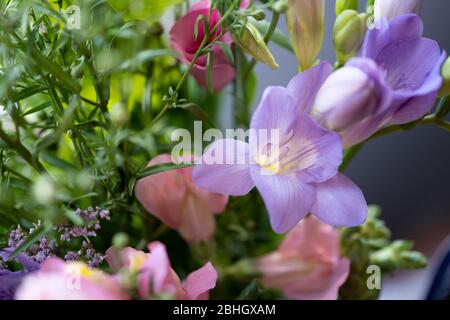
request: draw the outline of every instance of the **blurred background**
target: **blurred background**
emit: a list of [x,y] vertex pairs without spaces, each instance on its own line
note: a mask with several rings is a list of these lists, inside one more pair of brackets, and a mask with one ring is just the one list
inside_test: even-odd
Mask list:
[[[383,209],[383,218],[393,233],[393,237],[415,241],[416,248],[431,258],[438,246],[450,233],[450,142],[448,133],[436,127],[428,126],[421,126],[409,132],[398,133],[369,142],[355,158],[346,172],[362,189],[369,203],[380,205]],[[429,283],[430,271],[433,267],[431,262],[429,268],[421,271],[410,271],[393,275],[383,284],[382,299],[418,299],[423,297]],[[443,50],[450,52],[450,30],[448,26],[448,15],[450,11],[450,0],[423,0],[422,16],[425,26],[424,35],[439,42]],[[281,67],[275,72],[262,64],[257,64],[258,88],[255,105],[266,87],[272,85],[286,85],[296,72],[297,64],[295,57],[273,44],[271,48]],[[335,61],[332,38],[332,30],[335,17],[334,8],[335,1],[326,1],[326,33],[320,58],[324,60]],[[287,35],[287,30],[284,20],[280,26]],[[361,2],[361,7],[366,3]]]

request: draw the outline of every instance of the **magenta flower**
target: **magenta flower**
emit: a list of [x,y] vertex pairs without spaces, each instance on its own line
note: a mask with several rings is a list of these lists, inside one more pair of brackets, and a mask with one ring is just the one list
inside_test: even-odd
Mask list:
[[[196,39],[194,36],[194,30],[196,22],[199,16],[203,15],[209,22],[208,28],[211,29],[218,23],[221,18],[220,12],[216,9],[212,10],[211,18],[209,15],[209,9],[211,4],[209,0],[204,0],[198,2],[192,6],[188,13],[176,22],[170,31],[170,41],[171,45],[179,54],[181,61],[187,64],[191,63],[205,35],[205,25],[202,21],[198,25],[198,34]],[[216,92],[222,90],[235,76],[235,72],[234,68],[218,44],[212,45],[213,57],[212,76],[213,88]],[[197,59],[191,72],[199,84],[206,88],[207,86],[206,71],[207,57],[204,55]],[[208,40],[211,42],[219,38],[223,30],[219,25]],[[226,45],[230,46],[232,42],[231,34],[226,33],[219,40]],[[248,1],[244,1],[244,5],[248,5]]]
[[310,300],[333,300],[337,299],[339,287],[345,282],[349,274],[350,262],[347,258],[341,258],[339,248],[339,233],[332,227],[322,223],[312,216],[303,220],[287,234],[277,251],[260,258],[257,261],[258,270],[262,273],[262,284],[266,287],[281,290],[288,299]]
[[421,19],[415,15],[405,15],[394,18],[390,22],[384,21],[385,28],[369,30],[358,57],[351,60],[342,68],[330,75],[318,93],[311,114],[323,125],[328,128],[339,132],[346,147],[362,142],[382,127],[387,125],[408,123],[420,118],[430,112],[442,83],[440,71],[446,55],[441,53],[439,46],[435,41],[422,37],[423,25]]
[[151,242],[148,247],[151,253],[147,253],[130,248],[125,248],[119,251],[113,247],[107,250],[107,260],[114,272],[115,271],[126,270],[137,275],[137,283],[139,294],[142,298],[148,298],[149,296],[168,295],[176,299],[185,300],[201,300],[208,299],[209,291],[215,287],[217,278],[217,273],[210,262],[206,263],[203,267],[189,274],[185,281],[181,282],[178,276],[172,268],[164,245],[159,242]]
[[[220,194],[211,193],[196,186],[192,181],[192,168],[183,168],[157,174],[144,178],[137,182],[135,189],[135,195],[137,199],[149,213],[156,217],[169,227],[178,231],[185,240],[191,243],[195,243],[209,240],[213,234],[215,227],[215,215],[223,212],[228,201],[228,197]],[[149,166],[171,162],[171,156],[164,154],[156,157],[149,162]],[[192,161],[190,156],[182,160]]]
[[[200,162],[194,167],[193,180],[200,187],[213,192],[231,195],[246,195],[255,185],[260,192],[268,209],[272,228],[279,233],[284,233],[291,229],[310,212],[326,223],[334,225],[349,226],[361,224],[365,219],[367,212],[367,205],[363,195],[357,186],[346,177],[337,172],[342,160],[342,145],[339,135],[320,126],[309,116],[301,112],[311,108],[316,93],[331,70],[330,64],[322,64],[295,77],[287,87],[270,87],[265,90],[263,97],[251,120],[251,131],[256,134],[250,134],[249,143],[230,139],[219,140],[213,143],[203,156]],[[270,135],[264,142],[259,136],[261,132],[274,132],[278,134],[277,140]]]

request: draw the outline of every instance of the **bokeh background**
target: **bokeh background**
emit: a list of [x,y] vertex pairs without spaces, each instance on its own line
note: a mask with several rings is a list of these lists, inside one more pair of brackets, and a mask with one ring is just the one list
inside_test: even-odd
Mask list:
[[[383,217],[395,237],[414,241],[417,249],[432,257],[438,246],[450,233],[450,141],[448,133],[436,127],[421,126],[409,132],[395,134],[372,141],[366,145],[353,161],[346,172],[362,189],[368,202],[380,205],[383,209]],[[427,270],[402,272],[392,276],[383,284],[382,299],[423,299],[433,267],[432,263]],[[450,30],[449,26],[450,0],[424,0],[422,12],[425,28],[425,36],[439,42],[443,50],[450,52]],[[280,67],[276,72],[259,63],[256,69],[259,83],[256,104],[265,87],[272,85],[286,85],[296,72],[297,64],[295,57],[273,44],[271,47]],[[335,1],[330,0],[326,2],[326,34],[320,59],[335,61],[332,43],[332,29],[335,16],[334,9]],[[281,25],[281,29],[288,33],[284,20]]]

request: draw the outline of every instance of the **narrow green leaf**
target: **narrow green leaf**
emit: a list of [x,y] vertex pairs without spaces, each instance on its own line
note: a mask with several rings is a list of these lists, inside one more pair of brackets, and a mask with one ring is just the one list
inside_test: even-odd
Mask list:
[[166,164],[162,164],[145,168],[139,171],[137,175],[137,180],[156,174],[167,171],[172,170],[184,168],[191,167],[195,164],[191,163],[184,163],[178,164],[172,163],[168,163]]
[[217,42],[217,44],[221,49],[227,58],[230,63],[234,65],[235,64],[234,57],[233,53],[230,47],[231,46],[229,46],[223,42]]
[[40,111],[47,108],[52,105],[52,103],[51,101],[47,101],[35,107],[29,109],[23,112],[21,116],[23,117],[24,116],[35,113],[36,112]]
[[15,95],[14,100],[15,102],[19,102],[20,101],[36,94],[45,91],[47,88],[45,86],[37,85],[31,85],[22,90]]

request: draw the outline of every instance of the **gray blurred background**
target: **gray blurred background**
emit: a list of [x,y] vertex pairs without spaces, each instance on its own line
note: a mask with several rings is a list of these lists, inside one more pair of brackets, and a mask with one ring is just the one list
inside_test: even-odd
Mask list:
[[[383,217],[396,238],[412,240],[416,243],[416,248],[431,257],[440,242],[450,234],[450,135],[438,127],[422,126],[408,132],[395,134],[372,141],[366,145],[353,161],[346,172],[362,189],[369,203],[380,205],[383,209]],[[449,24],[450,0],[424,0],[422,15],[425,26],[425,36],[439,42],[443,50],[450,52],[450,29]],[[426,288],[430,270],[418,272],[405,272],[396,275],[384,284],[382,299],[421,298]],[[258,64],[256,69],[259,83],[256,104],[265,87],[272,85],[286,85],[297,71],[296,57],[273,44],[271,48],[281,68],[274,72],[264,65]],[[332,30],[335,16],[334,11],[335,1],[328,0],[326,8],[326,32],[323,49],[319,58],[335,62],[332,40]],[[287,33],[285,24],[283,20],[280,28]]]

